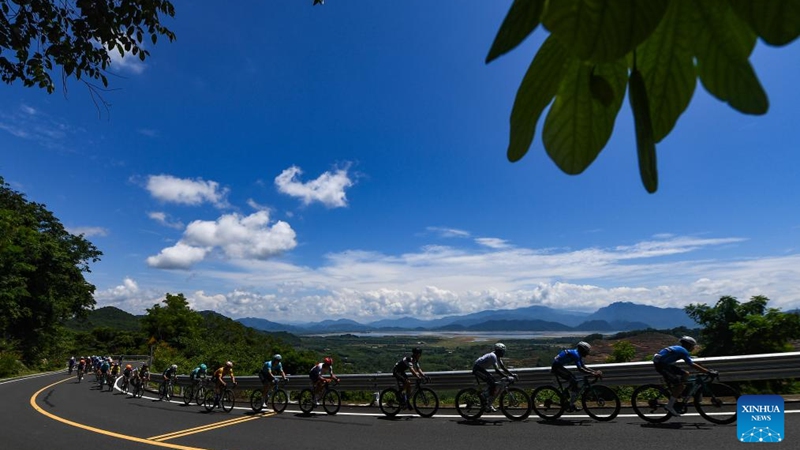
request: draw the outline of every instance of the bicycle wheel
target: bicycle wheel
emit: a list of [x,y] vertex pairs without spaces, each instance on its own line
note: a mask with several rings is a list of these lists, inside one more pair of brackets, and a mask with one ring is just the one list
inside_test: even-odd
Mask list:
[[634,390],[631,401],[634,412],[641,418],[646,421],[652,423],[661,423],[666,421],[672,416],[664,407],[668,402],[670,395],[668,391],[662,386],[654,384],[649,384],[638,387]]
[[322,402],[323,407],[327,414],[332,415],[337,414],[340,408],[341,404],[341,399],[337,390],[330,389],[325,391],[323,395]]
[[250,398],[250,405],[254,412],[259,412],[263,409],[264,405],[263,393],[258,389],[252,391]]
[[737,421],[737,403],[739,395],[738,391],[732,387],[728,385],[720,383],[713,383],[707,385],[701,390],[696,393],[694,399],[695,407],[702,417],[711,422],[717,424],[729,424]]
[[531,408],[529,397],[521,388],[512,387],[501,393],[499,400],[499,405],[500,409],[507,418],[511,420],[518,421],[528,418]]
[[433,416],[439,410],[439,400],[437,395],[431,388],[418,388],[413,397],[413,406],[416,412],[422,417],[428,418]]
[[455,401],[455,406],[457,411],[464,419],[471,420],[477,420],[483,413],[485,400],[479,395],[479,391],[474,388],[466,388],[461,390],[456,394]]
[[403,405],[401,393],[397,389],[391,388],[387,388],[382,391],[379,396],[379,406],[382,412],[388,417],[395,417],[400,411],[404,405]]
[[203,406],[205,402],[206,390],[203,386],[201,386],[196,389],[195,398],[195,400],[198,406]]
[[592,385],[585,390],[582,396],[581,400],[584,411],[592,418],[599,421],[609,421],[614,419],[620,411],[621,405],[619,397],[611,388],[601,385]]
[[194,399],[195,393],[193,386],[189,385],[183,391],[183,401],[185,405],[189,405],[192,401]]
[[546,420],[554,420],[558,418],[564,413],[566,401],[557,387],[550,385],[545,385],[537,388],[531,393],[531,402],[532,408],[537,415]]
[[302,412],[306,414],[310,414],[315,407],[314,402],[312,389],[305,389],[300,392],[298,399],[298,405]]
[[234,408],[235,402],[235,397],[233,393],[230,389],[225,389],[222,394],[220,401],[220,405],[225,412],[230,412]]
[[273,394],[271,401],[272,407],[275,412],[279,414],[283,412],[286,408],[288,404],[288,395],[286,391],[281,389],[276,389]]
[[215,403],[215,395],[214,390],[209,389],[205,394],[203,405],[207,412],[211,412],[214,408],[216,406]]

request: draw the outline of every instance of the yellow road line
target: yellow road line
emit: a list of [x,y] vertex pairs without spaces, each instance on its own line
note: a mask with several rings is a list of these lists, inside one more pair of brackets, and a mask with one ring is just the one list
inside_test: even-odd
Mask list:
[[157,440],[169,437],[173,435],[179,434],[192,431],[205,429],[205,428],[219,424],[226,424],[246,420],[252,417],[239,417],[230,419],[223,421],[204,425],[193,428],[167,433],[161,435],[153,436],[146,439]]
[[149,445],[180,450],[207,450],[202,448],[166,443],[155,439],[165,440],[201,432],[255,419],[273,415],[276,413],[265,413],[260,415],[243,418],[232,419],[216,423],[206,426],[189,429],[163,435],[148,439],[122,434],[90,426],[71,421],[55,415],[43,409],[36,404],[36,398],[44,391],[56,385],[67,381],[72,378],[66,378],[66,379],[56,382],[44,387],[32,395],[30,399],[30,405],[38,412],[52,419],[77,428],[116,438]]
[[241,418],[217,423],[205,426],[179,431],[165,435],[152,437],[148,439],[161,442],[167,440],[182,437],[219,428],[233,425],[274,415],[276,414],[274,413],[266,413],[259,415]]

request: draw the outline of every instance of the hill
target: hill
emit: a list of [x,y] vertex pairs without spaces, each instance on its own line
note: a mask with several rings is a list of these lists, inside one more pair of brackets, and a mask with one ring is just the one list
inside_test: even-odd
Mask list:
[[113,306],[107,306],[95,310],[89,311],[87,316],[84,320],[72,319],[65,321],[63,325],[72,330],[81,331],[91,330],[97,328],[109,328],[121,331],[140,331],[140,317],[129,313]]

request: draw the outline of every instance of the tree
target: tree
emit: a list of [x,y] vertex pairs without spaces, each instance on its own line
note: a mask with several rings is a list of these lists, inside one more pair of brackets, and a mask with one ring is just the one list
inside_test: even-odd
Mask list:
[[691,304],[685,308],[688,315],[703,327],[700,335],[702,348],[700,355],[707,356],[740,355],[788,351],[792,348],[789,341],[800,338],[800,318],[797,314],[783,313],[779,309],[766,307],[769,300],[766,296],[753,296],[749,302],[741,303],[734,297],[723,295],[713,308],[705,304]]
[[60,66],[62,82],[72,76],[86,84],[93,96],[99,88],[90,82],[99,79],[104,87],[108,87],[107,70],[111,61],[111,52],[117,51],[121,57],[131,55],[143,61],[150,55],[143,45],[146,35],[154,45],[159,35],[165,36],[171,41],[175,39],[175,34],[161,24],[162,15],[174,17],[174,8],[169,0],[119,0],[111,1],[97,0],[53,1],[0,0],[0,75],[3,81],[9,84],[20,79],[25,86],[37,86],[51,93],[56,89],[51,74]]
[[627,89],[634,118],[640,176],[647,192],[657,191],[658,181],[655,145],[667,136],[691,101],[698,78],[709,93],[744,114],[766,114],[768,107],[767,97],[749,60],[757,39],[774,46],[785,46],[800,36],[800,0],[751,1],[745,0],[514,0],[486,58],[487,63],[513,49],[542,24],[550,33],[533,59],[518,89],[510,119],[510,141],[507,151],[508,159],[513,162],[522,158],[530,147],[538,121],[545,108],[552,103],[543,125],[542,138],[547,153],[560,169],[568,174],[580,174],[593,162],[608,142]]
[[76,316],[84,315],[95,303],[93,296],[95,286],[86,281],[83,274],[90,271],[89,262],[98,262],[102,253],[81,235],[75,236],[66,231],[57,218],[42,204],[29,202],[24,195],[11,189],[0,176],[0,331],[4,340],[22,343],[20,347],[24,361],[31,362],[56,344],[61,321]]
[[607,362],[612,363],[619,363],[628,362],[632,361],[635,356],[636,352],[635,347],[629,341],[621,340],[612,344],[613,351],[611,355],[607,358]]
[[189,344],[199,333],[203,320],[202,316],[190,308],[186,299],[182,293],[175,295],[167,293],[164,302],[165,306],[157,304],[146,310],[147,314],[142,319],[142,328],[146,333],[160,341],[180,349],[186,348]]

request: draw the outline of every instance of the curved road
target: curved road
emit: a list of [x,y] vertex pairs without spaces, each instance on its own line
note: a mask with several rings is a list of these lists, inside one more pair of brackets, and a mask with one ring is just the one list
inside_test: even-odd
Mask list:
[[[272,448],[290,449],[323,448],[357,450],[427,448],[443,449],[484,447],[491,448],[583,448],[597,450],[638,450],[657,447],[718,449],[731,450],[731,446],[745,445],[738,442],[736,425],[720,426],[709,424],[697,415],[683,416],[659,426],[646,425],[626,410],[613,422],[599,423],[582,416],[570,416],[554,423],[545,423],[534,416],[524,422],[510,422],[502,416],[491,415],[476,423],[465,422],[451,410],[441,410],[434,418],[424,419],[410,415],[391,420],[384,418],[377,408],[344,408],[336,417],[317,412],[310,417],[302,416],[293,404],[282,414],[254,414],[248,409],[238,408],[228,414],[221,412],[207,413],[195,405],[188,407],[180,403],[159,402],[148,398],[132,399],[118,392],[97,391],[95,382],[76,383],[75,378],[60,373],[0,382],[0,395],[5,400],[0,417],[3,448],[22,449],[74,450],[76,444],[98,449],[112,448],[116,450],[172,448],[177,449],[236,450]],[[800,439],[793,431],[800,430],[800,414],[786,413],[785,420],[786,440],[769,448],[797,447]]]

